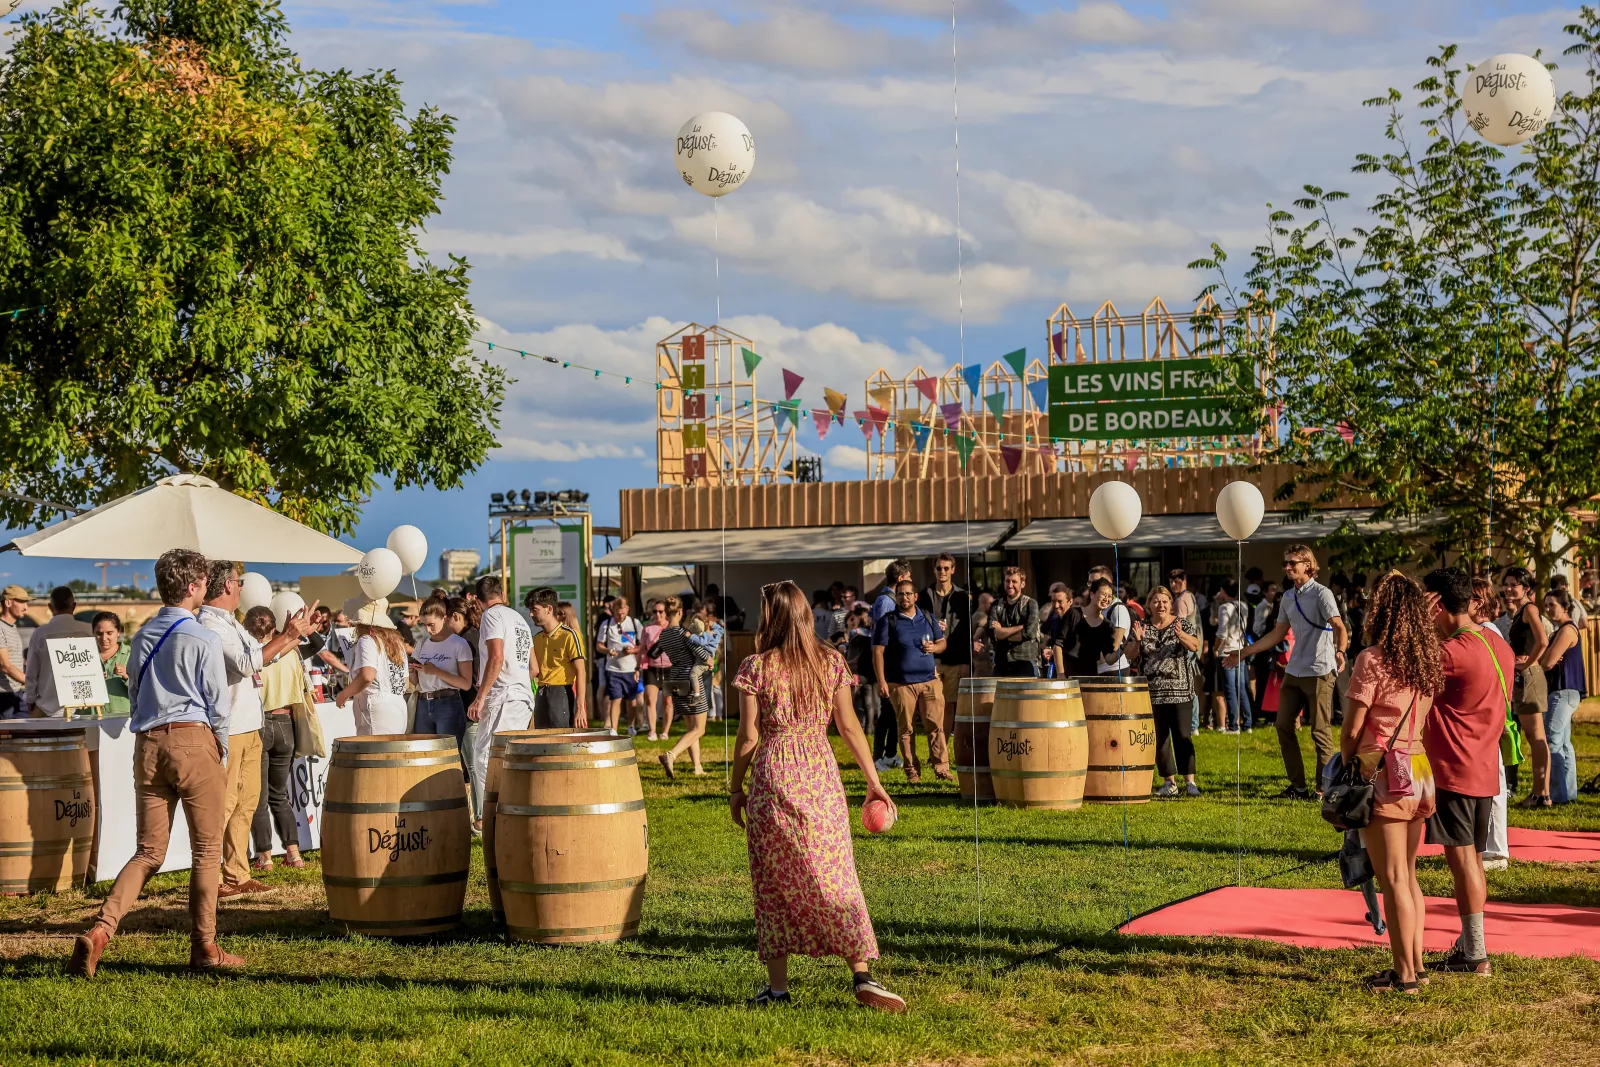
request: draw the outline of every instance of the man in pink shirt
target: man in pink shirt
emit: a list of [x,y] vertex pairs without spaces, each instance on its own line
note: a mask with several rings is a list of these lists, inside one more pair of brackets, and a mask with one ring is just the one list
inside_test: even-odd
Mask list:
[[1434,609],[1433,621],[1440,638],[1445,688],[1436,698],[1425,725],[1424,747],[1436,781],[1437,809],[1428,824],[1428,841],[1443,846],[1451,874],[1463,931],[1455,949],[1434,970],[1488,976],[1492,973],[1482,930],[1487,888],[1481,858],[1488,837],[1493,799],[1499,792],[1500,738],[1506,719],[1515,660],[1509,645],[1479,628],[1470,618],[1471,577],[1458,568],[1444,568],[1431,573],[1422,580]]

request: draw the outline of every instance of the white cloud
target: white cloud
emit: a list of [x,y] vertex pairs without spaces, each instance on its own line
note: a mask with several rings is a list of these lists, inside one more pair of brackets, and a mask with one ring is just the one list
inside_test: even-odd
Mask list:
[[511,437],[501,434],[496,458],[534,459],[555,462],[568,462],[598,458],[607,459],[642,458],[646,455],[640,446],[625,447],[602,441],[597,444],[581,441],[548,440]]
[[610,235],[587,230],[552,227],[540,227],[515,233],[477,231],[447,228],[430,229],[422,237],[422,244],[430,253],[521,260],[530,260],[565,254],[579,254],[602,260],[638,262],[640,257],[628,249],[624,242]]
[[868,453],[864,448],[841,444],[828,447],[824,455],[824,475],[831,480],[857,480],[865,478],[867,473]]

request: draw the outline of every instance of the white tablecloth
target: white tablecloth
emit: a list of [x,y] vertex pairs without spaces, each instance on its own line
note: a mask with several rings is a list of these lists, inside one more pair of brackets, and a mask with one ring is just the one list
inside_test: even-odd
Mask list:
[[[100,841],[95,864],[96,879],[112,879],[135,853],[137,841],[137,817],[133,771],[134,737],[125,718],[97,720],[81,718],[68,721],[61,719],[0,720],[0,729],[47,730],[85,729],[90,749],[97,753],[99,766]],[[295,758],[291,774],[290,792],[297,819],[300,849],[319,848],[321,813],[328,762],[315,758]],[[186,870],[190,865],[190,846],[186,822],[180,804],[175,816],[162,871]],[[351,705],[341,709],[330,702],[317,705],[324,734],[330,748],[334,739],[356,735]]]

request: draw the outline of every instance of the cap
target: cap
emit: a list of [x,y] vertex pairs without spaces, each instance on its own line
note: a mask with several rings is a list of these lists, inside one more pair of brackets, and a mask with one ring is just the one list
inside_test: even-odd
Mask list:
[[396,629],[394,623],[388,614],[388,603],[386,597],[375,600],[368,600],[362,597],[351,597],[344,602],[343,612],[353,625],[365,625],[370,627]]
[[26,602],[30,601],[32,597],[31,593],[22,586],[16,584],[6,585],[1,595],[5,599],[14,599]]
[[1260,594],[1261,590],[1259,584],[1251,583],[1246,588],[1246,594]]

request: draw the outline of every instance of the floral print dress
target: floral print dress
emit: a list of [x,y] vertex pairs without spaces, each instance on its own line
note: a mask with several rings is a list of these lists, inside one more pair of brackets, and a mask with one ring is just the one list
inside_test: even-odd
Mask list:
[[827,738],[833,695],[853,681],[842,655],[828,651],[827,702],[797,708],[790,682],[768,653],[745,659],[733,686],[757,698],[760,742],[753,758],[746,812],[747,841],[753,886],[758,955],[764,961],[786,954],[817,956],[837,955],[854,960],[875,959],[879,953],[854,864],[849,812],[837,761]]

